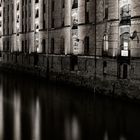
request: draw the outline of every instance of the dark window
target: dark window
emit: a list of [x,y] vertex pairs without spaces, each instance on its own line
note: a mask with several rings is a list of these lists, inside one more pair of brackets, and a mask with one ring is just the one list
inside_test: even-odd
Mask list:
[[51,27],[52,28],[54,28],[54,18],[52,16]]
[[74,0],[72,7],[72,9],[77,8],[78,8],[78,0]]
[[65,8],[65,0],[62,0],[62,8]]
[[107,62],[105,61],[103,61],[103,75],[106,76],[107,72]]
[[78,59],[76,55],[71,55],[70,60],[70,65],[71,71],[74,71],[76,66],[78,65]]
[[126,79],[127,77],[127,64],[124,64],[123,67],[123,79]]
[[86,11],[85,14],[85,23],[89,23],[89,11]]
[[54,8],[55,4],[54,0],[52,0],[52,9],[50,10],[54,11]]
[[84,44],[84,53],[85,55],[89,55],[89,37],[87,37],[89,36],[85,37]]
[[46,6],[44,2],[43,7],[43,13],[47,12],[46,11]]
[[60,53],[60,54],[64,54],[65,52],[65,40],[62,36],[61,40]]
[[35,3],[38,3],[39,1],[40,0],[35,0]]
[[63,28],[65,23],[64,22],[64,17],[62,17],[62,26]]
[[46,23],[44,19],[43,21],[43,29],[45,29],[45,28]]
[[22,41],[21,51],[24,52],[24,41]]
[[55,44],[53,37],[51,40],[51,54],[55,53],[54,52],[54,42]]
[[39,16],[39,10],[37,10],[35,16],[35,18],[38,18]]
[[105,7],[105,14],[104,18],[107,19],[108,19],[108,7]]
[[26,54],[28,51],[28,47],[27,40],[25,40],[25,50]]
[[5,51],[5,41],[3,41],[3,51]]
[[7,51],[9,51],[10,50],[9,45],[9,41],[7,41]]
[[46,40],[44,38],[42,41],[42,53],[45,53],[46,51]]
[[19,9],[19,2],[17,5],[17,12]]

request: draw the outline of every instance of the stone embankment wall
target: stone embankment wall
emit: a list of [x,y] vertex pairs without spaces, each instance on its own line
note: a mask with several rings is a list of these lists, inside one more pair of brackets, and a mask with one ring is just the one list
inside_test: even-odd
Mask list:
[[[85,88],[97,93],[104,94],[109,96],[120,97],[126,97],[132,99],[140,99],[140,86],[139,65],[138,60],[133,60],[131,61],[132,65],[129,70],[129,74],[128,79],[119,79],[117,76],[117,63],[116,59],[109,59],[96,58],[96,69],[95,66],[95,58],[90,56],[86,57],[78,56],[77,63],[73,64],[71,58],[71,56],[59,55],[50,55],[48,56],[40,54],[41,55],[32,54],[28,55],[22,54],[11,54],[7,55],[7,53],[4,58],[6,59],[1,62],[1,69],[8,71],[12,71],[17,73],[19,72],[41,77],[46,78],[52,81],[62,82],[63,83],[81,87],[81,88]],[[105,67],[104,63],[106,63]]]

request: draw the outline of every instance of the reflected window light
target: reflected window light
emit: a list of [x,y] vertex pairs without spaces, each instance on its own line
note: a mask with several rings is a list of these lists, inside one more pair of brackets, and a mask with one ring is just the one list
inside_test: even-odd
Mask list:
[[32,106],[32,131],[33,129],[32,136],[33,140],[40,140],[41,139],[40,136],[40,106],[39,101],[37,98],[35,105]]
[[126,140],[126,139],[123,135],[122,137],[121,135],[120,140]]
[[21,108],[21,103],[20,96],[16,94],[14,96],[14,140],[20,140],[21,138],[21,122],[20,118],[21,116],[20,112]]
[[70,120],[67,118],[66,117],[65,124],[65,134],[66,140],[71,140],[71,131]]
[[76,117],[74,116],[71,121],[71,119],[66,119],[65,122],[65,132],[66,140],[80,140],[80,130],[78,121]]
[[80,134],[78,121],[76,117],[73,117],[72,122],[72,140],[79,140],[79,134]]
[[104,135],[104,140],[109,140],[108,135],[108,133],[106,131]]
[[4,123],[3,118],[4,118],[3,113],[3,91],[1,85],[0,88],[0,140],[4,139],[3,138],[3,125],[4,127],[3,121]]

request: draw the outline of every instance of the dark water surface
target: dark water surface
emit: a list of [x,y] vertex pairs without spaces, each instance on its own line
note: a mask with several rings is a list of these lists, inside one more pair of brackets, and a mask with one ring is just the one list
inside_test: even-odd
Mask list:
[[85,91],[80,91],[77,89],[72,88],[58,85],[54,84],[49,84],[45,81],[25,76],[18,76],[7,74],[0,74],[0,140],[140,140],[140,105],[111,99],[104,97],[97,96],[95,97],[91,94]]

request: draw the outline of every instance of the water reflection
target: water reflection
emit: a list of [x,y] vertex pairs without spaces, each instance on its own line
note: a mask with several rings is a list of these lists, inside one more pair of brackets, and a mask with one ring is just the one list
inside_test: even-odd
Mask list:
[[1,85],[0,87],[0,140],[4,139],[3,138],[3,124],[4,126],[3,121],[3,116],[4,118],[3,113],[3,93]]
[[40,140],[40,135],[41,137],[40,132],[40,127],[41,129],[40,124],[40,107],[39,100],[37,97],[35,104],[32,104],[32,140]]
[[94,96],[84,91],[79,91],[78,89],[74,89],[54,84],[50,84],[45,81],[42,81],[38,79],[30,79],[27,77],[3,74],[0,74],[0,140],[61,140],[92,140],[90,139],[99,140],[140,140],[140,135],[139,131],[140,127],[140,105],[106,98],[104,97]]
[[21,115],[20,117],[21,113],[20,115],[21,107],[21,105],[19,93],[18,95],[16,91],[15,92],[13,101],[14,113],[14,140],[21,140],[21,123],[20,125],[21,119],[20,121]]
[[80,140],[80,130],[77,118],[75,116],[71,119],[66,119],[65,122],[65,139],[68,140]]

